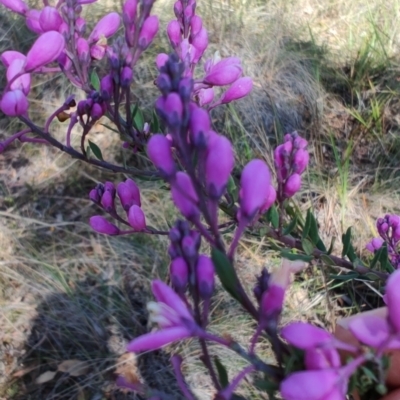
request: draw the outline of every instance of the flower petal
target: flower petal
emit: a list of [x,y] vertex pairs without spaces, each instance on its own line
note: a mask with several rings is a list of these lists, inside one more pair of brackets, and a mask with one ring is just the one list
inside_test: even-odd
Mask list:
[[300,322],[296,322],[290,324],[286,326],[281,330],[281,334],[285,340],[287,340],[291,344],[301,349],[310,349],[325,343],[332,341],[333,339],[330,333],[322,329],[307,323]]

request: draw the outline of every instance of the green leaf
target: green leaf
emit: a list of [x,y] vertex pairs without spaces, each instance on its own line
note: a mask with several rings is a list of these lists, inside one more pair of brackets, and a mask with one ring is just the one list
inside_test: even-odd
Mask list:
[[100,91],[100,79],[96,71],[94,70],[93,69],[90,75],[90,82],[92,86],[96,91]]
[[332,237],[330,246],[327,252],[327,253],[329,256],[332,252],[334,248],[335,243],[337,238],[336,237]]
[[337,264],[327,255],[321,255],[321,259],[326,265],[330,266],[334,266]]
[[226,369],[217,356],[214,357],[214,362],[216,367],[220,383],[223,388],[227,387],[229,385],[229,381],[228,374]]
[[316,247],[320,250],[324,252],[327,252],[327,250],[324,244],[320,238],[316,244]]
[[238,279],[235,270],[227,256],[222,252],[214,247],[211,252],[212,260],[214,264],[217,274],[223,286],[228,293],[234,298],[240,302],[240,296],[237,292],[237,281]]
[[131,109],[134,128],[141,132],[142,130],[143,132],[144,124],[144,118],[143,113],[140,109],[137,104],[133,107],[134,106],[132,105]]
[[153,111],[152,118],[150,125],[150,131],[153,133],[159,133],[160,131],[160,125],[158,117],[154,109]]
[[314,246],[309,239],[305,238],[306,239],[302,239],[302,247],[304,251],[307,255],[311,255],[312,254],[314,250]]
[[101,150],[95,143],[89,140],[88,141],[89,145],[91,150],[96,158],[102,161],[103,161],[103,158]]
[[232,198],[233,202],[233,204],[229,204],[229,206],[233,206],[236,201],[237,201],[238,195],[238,189],[236,185],[235,181],[232,176],[230,174],[227,186],[227,191]]
[[288,225],[283,229],[283,233],[284,235],[288,235],[294,230],[297,225],[297,215],[294,216],[294,217]]
[[303,240],[309,236],[309,234],[311,227],[312,222],[311,219],[311,214],[309,209],[307,212],[306,219],[302,235]]
[[275,205],[273,205],[268,211],[266,217],[267,215],[267,220],[271,223],[274,228],[277,229],[279,226],[279,214]]
[[309,237],[314,245],[316,245],[320,240],[318,232],[318,225],[314,215],[310,208],[307,213],[309,216],[310,220],[310,228],[308,234]]
[[292,261],[301,260],[299,261],[310,262],[313,258],[313,257],[309,255],[305,255],[296,253],[293,253],[285,249],[282,249],[280,252],[282,257]]
[[359,278],[360,275],[357,273],[353,273],[355,272],[347,274],[339,275],[330,275],[329,278],[332,279],[340,281],[347,281],[352,280],[358,278]]
[[343,250],[342,251],[342,257],[345,257],[348,253],[350,248],[351,242],[351,227],[349,227],[346,232],[346,233],[342,235]]

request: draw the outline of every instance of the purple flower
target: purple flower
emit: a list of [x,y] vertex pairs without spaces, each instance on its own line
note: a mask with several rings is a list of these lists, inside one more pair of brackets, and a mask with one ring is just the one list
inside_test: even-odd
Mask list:
[[300,190],[301,186],[301,176],[297,173],[293,173],[287,180],[284,185],[283,190],[284,197],[289,198],[291,197]]
[[193,336],[196,332],[197,326],[185,303],[181,299],[168,285],[156,279],[152,284],[152,290],[157,302],[152,302],[148,304],[148,309],[150,313],[150,321],[157,323],[160,328],[159,332],[145,334],[135,339],[127,345],[127,350],[133,352],[140,352],[158,349],[175,341],[181,340]]
[[[8,82],[12,82],[10,86],[10,90],[21,90],[26,96],[29,94],[31,83],[31,78],[30,74],[21,74],[24,70],[25,63],[25,59],[15,59],[10,65],[7,70],[6,76]],[[20,76],[19,77],[15,79],[16,76]]]
[[17,89],[17,90],[10,91],[5,94],[1,100],[0,107],[3,113],[9,116],[15,117],[16,116],[24,115],[27,111],[29,107],[29,103],[28,100],[22,91]]
[[142,231],[146,228],[146,224],[145,217],[144,213],[140,207],[136,205],[133,205],[129,208],[128,217],[129,224],[133,227],[135,231]]
[[196,106],[192,106],[192,109],[190,115],[189,125],[191,133],[191,139],[192,143],[196,146],[204,146],[206,143],[206,139],[211,129],[211,124],[210,117],[207,111],[201,108]]
[[207,30],[203,27],[196,36],[191,39],[191,44],[193,47],[195,51],[192,58],[192,63],[198,63],[198,62],[204,53],[208,45],[208,35]]
[[120,22],[120,17],[118,13],[112,12],[103,17],[96,25],[90,35],[88,39],[89,44],[95,43],[99,41],[103,37],[108,38],[112,36],[118,30]]
[[109,235],[118,235],[120,232],[119,228],[115,225],[111,223],[103,217],[101,216],[92,216],[90,219],[90,225],[92,229],[99,233]]
[[132,24],[135,20],[137,8],[137,5],[138,1],[136,0],[126,0],[124,4],[122,9],[123,13],[123,20],[126,25],[128,25]]
[[174,92],[169,94],[166,98],[161,97],[157,100],[155,106],[157,110],[160,114],[167,122],[170,127],[174,128],[178,127],[181,123],[183,111],[183,106],[182,101],[180,97],[177,93]]
[[252,79],[249,77],[243,77],[236,80],[228,89],[223,95],[220,100],[222,104],[225,104],[244,97],[248,95],[252,89],[253,83]]
[[23,1],[21,0],[0,0],[0,4],[1,4],[8,8],[12,11],[19,14],[24,15],[29,9],[28,5]]
[[175,180],[171,184],[171,192],[173,201],[175,205],[179,210],[184,217],[190,220],[193,219],[198,218],[200,213],[198,207],[198,202],[199,200],[190,177],[184,172],[180,171],[176,173]]
[[39,23],[43,31],[43,32],[52,31],[58,31],[61,25],[64,21],[59,13],[56,8],[48,6],[46,6],[40,11]]
[[0,57],[1,61],[5,66],[7,69],[11,64],[12,62],[18,59],[19,60],[26,60],[26,56],[20,52],[14,51],[10,50],[12,51],[6,51],[2,53]]
[[317,348],[310,348],[305,351],[304,363],[307,370],[314,370],[334,368],[340,368],[341,364],[340,356],[337,350],[334,348],[315,347]]
[[302,174],[307,167],[308,166],[309,158],[309,152],[301,148],[294,152],[292,164],[293,168],[293,171],[299,174]]
[[170,270],[171,280],[173,286],[177,292],[182,293],[184,292],[188,283],[189,272],[189,268],[185,260],[181,257],[178,257],[171,261]]
[[262,160],[254,159],[247,164],[242,171],[240,197],[240,210],[241,216],[251,220],[264,205],[269,197],[269,189],[271,185],[271,175],[268,167]]
[[26,14],[26,24],[29,29],[34,32],[38,34],[42,34],[43,30],[39,22],[41,12],[39,10],[31,9]]
[[87,40],[81,37],[77,40],[76,45],[76,47],[79,59],[82,63],[88,63],[88,62],[90,58],[90,51],[89,44]]
[[215,270],[214,265],[211,259],[204,255],[199,255],[196,266],[196,282],[199,294],[202,299],[208,299],[211,297],[215,287]]
[[212,85],[219,86],[223,86],[231,84],[237,80],[241,76],[242,70],[239,59],[235,57],[230,57],[220,61],[211,67],[209,72],[206,75],[203,81],[207,84]]
[[154,134],[150,139],[148,143],[147,150],[148,155],[153,164],[168,177],[175,175],[175,165],[172,154],[171,145],[167,138],[161,134]]
[[400,270],[397,270],[391,274],[387,282],[386,287],[386,303],[388,307],[388,319],[391,326],[392,326],[396,333],[400,333],[400,289],[399,291],[400,285]]
[[384,242],[385,241],[381,238],[379,237],[373,239],[366,245],[366,249],[371,252],[373,253],[381,248]]
[[211,103],[214,98],[214,88],[210,88],[206,89],[200,89],[197,94],[198,102],[199,106],[201,107],[210,103]]
[[133,180],[128,178],[125,182],[120,182],[117,186],[117,193],[121,202],[121,204],[125,211],[129,210],[131,206],[136,205],[140,207],[141,206],[140,191],[136,184]]
[[41,35],[35,42],[27,54],[26,59],[25,71],[28,72],[34,71],[36,69],[54,61],[58,58],[64,49],[65,45],[65,41],[63,36],[59,33],[54,31],[50,31]]
[[173,48],[175,48],[179,46],[181,42],[182,38],[180,24],[175,20],[172,21],[171,20],[167,27],[167,34],[171,44]]
[[142,50],[145,50],[150,45],[158,31],[159,27],[159,22],[158,17],[153,15],[154,16],[149,16],[144,22],[140,31],[138,42],[139,45]]

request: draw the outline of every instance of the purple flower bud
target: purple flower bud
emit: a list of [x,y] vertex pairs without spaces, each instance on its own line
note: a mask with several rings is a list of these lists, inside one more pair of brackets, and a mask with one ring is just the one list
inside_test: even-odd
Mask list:
[[198,250],[195,240],[192,236],[185,236],[182,240],[181,244],[183,255],[189,260],[194,260],[197,258]]
[[23,1],[21,0],[0,0],[0,3],[12,11],[19,14],[24,15],[29,9],[28,5]]
[[208,299],[211,297],[215,287],[215,269],[212,260],[208,257],[204,255],[200,255],[197,262],[196,267],[196,281],[199,294],[202,299]]
[[112,98],[114,90],[114,81],[111,75],[109,74],[107,75],[106,75],[102,78],[100,83],[101,95],[105,100]]
[[234,166],[234,155],[231,143],[226,137],[217,134],[210,142],[206,158],[205,167],[205,176],[207,184],[207,190],[211,198],[218,199],[222,196],[225,191],[228,180]]
[[101,216],[94,216],[90,218],[90,225],[92,229],[99,233],[109,235],[118,235],[120,232],[119,228],[115,225],[111,223],[103,217]]
[[181,18],[183,14],[183,6],[181,1],[179,0],[174,3],[174,12],[177,19],[181,19]]
[[170,272],[172,284],[175,290],[179,293],[183,293],[186,288],[188,283],[189,269],[187,264],[185,260],[181,257],[176,257],[171,263],[170,268]]
[[301,177],[298,173],[293,173],[287,180],[284,185],[283,192],[283,196],[284,194],[285,198],[289,198],[293,196],[294,194],[298,192],[301,187]]
[[193,15],[190,22],[191,32],[191,37],[193,38],[198,34],[199,34],[203,26],[201,17],[200,17],[197,15]]
[[19,52],[15,51],[6,51],[1,54],[0,59],[1,61],[5,66],[7,68],[10,66],[13,61],[17,60],[21,60],[25,61],[26,60],[26,56]]
[[136,0],[126,0],[124,4],[122,9],[123,13],[123,20],[125,25],[130,25],[130,24],[134,23],[136,15],[138,1]]
[[260,210],[260,214],[262,214],[268,210],[275,202],[277,197],[277,193],[275,189],[272,185],[270,185],[269,190],[268,198]]
[[392,228],[397,228],[400,224],[400,217],[397,215],[389,215],[387,219],[389,224]]
[[306,148],[308,144],[307,140],[299,136],[298,136],[294,139],[293,143],[294,147],[298,149],[304,149]]
[[132,81],[133,77],[133,72],[131,68],[126,66],[126,67],[123,68],[121,73],[120,80],[121,87],[125,88],[129,87]]
[[388,318],[391,325],[394,329],[397,334],[400,332],[400,315],[399,311],[400,297],[400,293],[399,289],[400,285],[400,270],[396,270],[396,271],[392,273],[387,281],[386,288],[386,303],[388,307]]
[[28,72],[34,71],[35,69],[43,66],[56,60],[64,49],[65,45],[65,41],[62,35],[55,31],[50,31],[41,35],[35,42],[29,51],[27,55],[25,69]]
[[168,177],[174,176],[175,172],[175,165],[172,154],[171,146],[169,141],[164,135],[160,134],[154,134],[150,139],[148,143],[147,150],[148,155],[153,164]]
[[248,95],[252,89],[253,83],[251,77],[243,77],[236,80],[228,89],[223,95],[221,99],[221,103],[224,104],[228,103],[232,101],[237,100],[244,97]]
[[210,117],[207,111],[199,107],[193,107],[191,111],[190,116],[189,125],[191,133],[191,139],[192,143],[196,146],[200,146],[206,144],[206,139],[209,135],[209,131],[211,130],[211,124]]
[[205,105],[210,104],[214,98],[214,89],[212,88],[208,88],[210,89],[200,89],[197,95],[198,101],[199,106],[202,107]]
[[168,24],[167,29],[167,34],[171,44],[173,48],[175,48],[179,46],[182,39],[182,36],[180,24],[175,19]]
[[165,99],[161,97],[156,101],[156,107],[159,112],[166,120],[170,127],[176,128],[180,125],[182,117],[183,111],[183,105],[179,95],[174,92],[168,95]]
[[136,205],[132,205],[129,209],[128,216],[128,220],[129,224],[133,227],[135,231],[143,231],[146,227],[145,215],[140,207]]
[[90,35],[88,41],[90,44],[98,42],[101,38],[103,36],[107,38],[111,37],[118,30],[120,22],[120,17],[118,13],[112,12],[103,17],[96,25]]
[[94,202],[96,204],[100,204],[101,196],[100,198],[99,190],[95,189],[92,189],[89,194],[89,196],[90,200]]
[[115,211],[115,206],[114,202],[115,196],[112,192],[105,190],[101,198],[101,204],[105,211],[106,211],[109,213]]
[[165,65],[169,58],[169,56],[168,55],[164,53],[161,53],[157,55],[156,60],[156,65],[159,71],[164,65]]
[[105,111],[102,106],[98,103],[94,103],[91,109],[90,115],[93,121],[97,121],[98,120],[104,115]]
[[104,58],[106,51],[107,46],[103,45],[95,44],[90,47],[90,54],[92,59],[97,60],[101,60]]
[[153,15],[153,16],[148,17],[144,22],[140,31],[138,43],[140,48],[144,51],[150,45],[158,31],[159,27],[159,22],[158,17]]
[[140,207],[141,206],[140,191],[136,184],[133,180],[128,178],[125,182],[120,182],[117,187],[117,191],[121,204],[125,211],[128,211],[132,205],[136,205]]
[[393,230],[392,234],[393,240],[394,238],[395,242],[398,242],[400,240],[400,226],[399,226]]
[[171,91],[172,85],[169,75],[165,73],[161,73],[157,78],[155,82],[157,86],[162,93],[162,94],[166,95]]
[[241,76],[242,70],[239,59],[235,57],[230,57],[220,61],[213,66],[205,77],[203,81],[207,84],[218,86],[223,86],[231,84],[237,80]]
[[79,61],[85,64],[89,62],[90,57],[89,56],[90,50],[88,42],[83,38],[82,37],[77,40],[76,46],[79,59]]
[[177,243],[181,240],[182,236],[180,230],[176,227],[174,227],[170,229],[169,234],[169,238],[172,243]]
[[26,12],[26,24],[29,29],[35,33],[40,34],[44,33],[39,22],[41,12],[38,10],[32,9]]
[[337,368],[341,366],[340,357],[338,351],[334,348],[323,348],[314,347],[316,348],[306,349],[304,361],[307,370],[316,370],[332,368]]
[[241,179],[240,202],[240,212],[242,217],[252,220],[255,215],[265,204],[270,195],[269,193],[271,185],[271,175],[268,166],[262,160],[254,159],[245,166],[242,172]]
[[299,174],[302,174],[308,165],[309,159],[309,152],[301,148],[294,152],[292,164],[293,171]]
[[[8,82],[12,82],[10,86],[10,90],[21,90],[26,96],[29,94],[31,83],[31,74],[26,74],[20,75],[20,73],[24,71],[25,61],[24,59],[15,59],[7,69],[6,77]],[[14,79],[18,74],[19,76],[18,78]]]
[[40,14],[39,21],[39,23],[41,27],[44,32],[51,31],[58,31],[60,26],[64,21],[59,13],[56,8],[48,6],[45,6],[42,10]]
[[191,45],[194,47],[195,51],[192,62],[194,63],[198,63],[198,62],[204,53],[204,52],[207,48],[208,44],[208,35],[207,30],[203,27],[200,31],[191,41]]
[[29,107],[29,103],[27,98],[21,90],[14,90],[6,93],[3,97],[0,104],[1,109],[4,114],[13,117],[23,115],[26,113]]
[[384,240],[383,239],[379,237],[380,238],[375,238],[370,241],[366,246],[366,249],[372,253],[373,253],[381,248],[384,242]]
[[[82,35],[85,33],[86,29],[86,21],[84,18],[80,17],[76,19],[75,24],[75,28],[78,33],[78,34]],[[59,32],[61,33],[60,30]]]
[[171,192],[173,201],[175,205],[179,210],[183,216],[189,220],[193,219],[198,218],[200,213],[198,207],[198,202],[199,200],[190,177],[184,172],[179,171],[176,174],[175,180],[171,184]]

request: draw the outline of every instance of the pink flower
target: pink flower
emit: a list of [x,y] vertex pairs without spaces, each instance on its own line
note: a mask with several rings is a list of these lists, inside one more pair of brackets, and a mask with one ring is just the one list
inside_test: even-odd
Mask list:
[[305,352],[304,362],[307,370],[313,370],[335,368],[339,368],[341,365],[340,356],[338,352],[335,348],[330,348],[318,347],[316,348],[308,348]]
[[174,203],[184,217],[188,219],[193,219],[198,218],[200,213],[198,207],[198,202],[199,200],[190,177],[184,172],[179,171],[176,174],[175,180],[171,184],[171,192]]
[[43,30],[41,26],[39,21],[41,13],[41,11],[33,9],[32,9],[27,12],[26,17],[26,24],[29,29],[34,32],[38,34],[42,34]]
[[56,8],[48,6],[46,6],[41,10],[39,19],[39,23],[43,31],[43,32],[52,31],[58,31],[61,25],[64,21],[59,13]]
[[150,321],[157,323],[161,329],[158,332],[146,334],[135,339],[127,345],[127,350],[133,352],[139,352],[158,349],[175,341],[181,340],[193,336],[196,332],[197,326],[185,303],[182,300],[168,285],[156,279],[152,284],[152,290],[157,302],[152,302],[148,304],[148,309],[150,313]]
[[15,117],[16,116],[24,115],[27,111],[29,107],[29,103],[28,100],[22,91],[17,89],[12,91],[7,92],[3,97],[0,104],[0,107],[3,113],[9,116]]
[[264,205],[269,197],[269,191],[271,180],[271,175],[268,167],[262,160],[254,159],[247,164],[242,171],[240,197],[240,210],[241,216],[252,220],[256,214]]
[[146,50],[153,40],[158,31],[159,27],[159,22],[158,17],[153,15],[154,16],[149,16],[144,22],[140,31],[138,42],[138,43],[142,50]]
[[373,239],[366,245],[366,249],[371,252],[373,253],[381,248],[384,242],[385,241],[381,238],[379,237]]
[[11,64],[12,62],[18,59],[21,60],[26,60],[26,56],[21,53],[14,51],[10,50],[12,51],[6,51],[2,53],[0,57],[1,61],[5,66],[7,69]]
[[146,224],[145,217],[144,213],[140,207],[136,205],[133,205],[129,208],[128,217],[129,224],[133,227],[135,231],[142,231],[146,228]]
[[285,198],[289,198],[291,197],[299,191],[301,187],[301,176],[297,173],[293,173],[287,180],[284,185],[283,192]]
[[117,235],[121,232],[120,231],[118,227],[111,223],[103,217],[99,216],[94,216],[90,218],[90,225],[92,229],[99,233],[109,235]]
[[150,139],[148,143],[147,150],[148,156],[155,166],[167,176],[173,176],[175,172],[175,165],[172,154],[171,145],[167,138],[161,134],[154,134]]
[[309,159],[309,152],[301,148],[294,152],[292,164],[293,168],[293,171],[299,174],[302,174],[305,170],[308,165]]
[[19,14],[24,15],[29,9],[28,5],[23,1],[21,0],[0,0],[0,4],[1,4],[8,8],[12,11]]
[[[10,90],[15,90],[20,89],[26,96],[29,94],[31,83],[31,78],[30,74],[20,74],[24,71],[25,63],[25,59],[14,59],[10,65],[7,70],[7,74],[6,74],[8,82],[12,82],[10,86]],[[14,79],[16,76],[20,76],[18,78]]]
[[118,30],[120,22],[120,17],[118,13],[112,12],[103,17],[96,25],[90,35],[88,39],[89,44],[95,43],[99,41],[103,37],[108,38],[112,36]]
[[199,106],[201,107],[210,103],[211,103],[214,98],[214,88],[211,88],[207,89],[200,89],[197,95],[198,101]]
[[36,69],[54,61],[58,58],[64,49],[65,45],[65,41],[63,36],[59,33],[54,31],[50,31],[41,35],[35,42],[27,54],[26,59],[25,71],[28,72],[34,71]]
[[231,84],[237,80],[241,76],[242,70],[239,59],[235,57],[230,57],[220,61],[211,67],[204,79],[204,83],[211,85],[219,86],[223,86]]
[[232,101],[237,100],[244,97],[248,95],[252,89],[253,85],[253,80],[249,77],[243,77],[236,80],[221,97],[221,103],[224,104],[228,103]]

